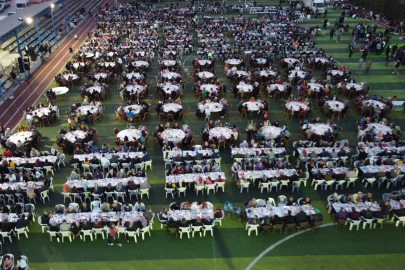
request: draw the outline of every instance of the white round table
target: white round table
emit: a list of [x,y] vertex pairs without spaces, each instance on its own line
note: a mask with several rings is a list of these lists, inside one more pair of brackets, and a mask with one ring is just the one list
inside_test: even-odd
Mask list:
[[339,112],[343,110],[345,106],[343,105],[345,104],[339,101],[338,101],[329,100],[324,103],[327,104],[328,104],[331,110],[335,111],[339,111]]
[[249,101],[244,103],[243,102],[243,106],[247,105],[248,111],[258,111],[261,109],[259,108],[264,108],[263,102],[262,104],[260,101]]
[[103,66],[108,67],[108,66],[115,67],[116,63],[114,62],[101,62],[100,61],[99,66]]
[[182,110],[182,105],[180,105],[176,103],[167,103],[162,106],[162,110],[167,113],[172,111],[175,112]]
[[324,86],[320,84],[316,83],[307,83],[307,84],[310,88],[311,89],[317,91],[321,90],[320,89],[320,88],[324,88]]
[[297,62],[299,62],[299,60],[294,58],[284,58],[284,62],[286,63],[290,63],[293,64]]
[[267,61],[267,59],[261,58],[257,58],[256,60],[258,64],[265,64]]
[[78,138],[85,139],[87,135],[84,131],[80,130],[76,130],[78,131],[72,131],[67,133],[63,135],[64,137],[65,138],[72,143],[74,143],[76,139],[75,140],[76,135]]
[[69,90],[69,88],[65,87],[54,87],[56,88],[52,88],[52,91],[56,94],[54,95],[59,95],[66,94]]
[[298,111],[300,107],[305,110],[308,110],[308,106],[305,104],[299,102],[293,101],[289,101],[291,102],[286,103],[286,108],[288,109],[292,109],[292,111]]
[[76,111],[80,111],[83,115],[86,115],[88,110],[92,114],[97,114],[98,110],[99,109],[95,106],[87,105],[83,106],[81,106],[77,108],[76,107]]
[[242,63],[242,60],[238,59],[229,59],[224,62],[231,65],[238,65]]
[[179,90],[179,86],[178,85],[170,84],[162,84],[164,85],[159,85],[159,87],[161,87],[164,91],[166,94],[170,94],[174,91],[178,91]]
[[88,88],[85,90],[91,94],[93,94],[95,92],[99,93],[100,95],[102,91],[101,86],[93,86]]
[[165,142],[171,141],[174,143],[176,143],[182,141],[185,137],[186,136],[185,132],[179,129],[167,129],[161,133],[161,136]]
[[237,70],[233,72],[235,76],[236,75],[240,77],[246,76],[249,74],[245,71],[243,71]]
[[285,86],[282,84],[269,84],[267,88],[269,92],[271,92],[277,90],[281,92],[285,91]]
[[135,129],[126,129],[121,131],[117,134],[117,138],[118,138],[123,141],[126,135],[128,137],[128,141],[137,141],[141,136],[142,135],[141,130]]
[[129,113],[129,109],[131,108],[133,113],[136,115],[137,114],[139,114],[143,107],[144,106],[140,105],[134,104],[136,105],[132,105],[126,106],[123,108],[124,110],[127,114]]
[[135,79],[139,79],[141,75],[140,73],[134,72],[132,73],[127,73],[126,76],[128,79],[132,79],[134,77]]
[[203,66],[206,65],[211,65],[211,61],[209,60],[198,60],[199,64]]
[[325,58],[321,58],[317,57],[315,58],[315,62],[318,62],[325,63],[329,62],[329,59]]
[[197,73],[197,76],[201,78],[210,78],[214,77],[214,74],[213,73],[204,71],[205,72],[201,72]]
[[209,102],[205,104],[204,103],[205,112],[209,111],[210,112],[218,112],[222,111],[223,107],[223,105],[217,102]]
[[104,78],[104,79],[108,77],[108,74],[106,73],[97,73],[99,74],[95,74],[94,76],[98,81],[100,78]]
[[65,74],[62,76],[66,79],[64,80],[69,80],[69,78],[70,76],[72,80],[75,80],[79,77],[75,74]]
[[84,67],[85,65],[85,63],[81,63],[83,62],[79,63],[73,63],[73,67],[76,69],[80,68],[78,67],[80,66]]
[[363,89],[363,84],[352,83],[348,83],[347,85],[346,83],[346,89],[348,90],[353,87],[357,90],[355,91],[359,91]]
[[28,131],[23,131],[25,132],[19,132],[14,134],[9,137],[7,141],[12,143],[17,144],[18,140],[19,140],[23,143],[27,141],[29,142],[31,141],[31,137],[33,136],[32,132]]
[[260,71],[259,75],[262,76],[268,77],[271,76],[276,77],[277,75],[277,73],[273,71],[269,70],[265,71],[267,70],[263,70],[261,71]]
[[31,116],[36,114],[39,118],[46,117],[48,117],[50,114],[50,110],[47,108],[40,108],[32,111],[32,115],[27,114],[27,119],[31,119],[32,121],[33,117],[34,116]]
[[161,74],[162,77],[170,79],[175,78],[179,78],[182,76],[178,73],[172,72],[166,72]]
[[302,79],[304,79],[306,74],[306,72],[305,71],[297,70],[293,70],[289,72],[289,76],[287,77],[291,78],[295,78],[293,77],[297,76]]
[[343,76],[344,74],[344,72],[339,70],[331,70],[327,73],[329,73],[333,76],[338,76],[336,75]]
[[312,130],[315,134],[320,135],[324,135],[327,130],[333,132],[332,128],[329,125],[325,124],[309,124],[308,126],[310,130]]
[[132,94],[139,94],[146,89],[145,88],[145,87],[141,85],[128,85],[124,88]]
[[202,85],[201,85],[200,89],[204,92],[206,90],[210,92],[211,94],[213,90],[218,91],[218,86],[214,84],[204,84]]
[[90,58],[94,57],[94,53],[85,53],[86,58]]
[[112,57],[114,56],[115,52],[109,52],[108,51],[107,56]]
[[281,134],[282,130],[283,129],[278,127],[272,126],[263,126],[262,128],[262,132],[265,136],[266,139],[271,139],[275,138]]
[[162,61],[163,65],[168,66],[173,66],[177,63],[176,62],[175,60],[164,60]]
[[138,67],[149,67],[149,63],[145,61],[135,61],[131,63],[133,64],[131,65]]
[[241,90],[245,92],[248,92],[253,91],[253,87],[252,85],[244,84],[239,84],[238,86],[237,84],[237,89]]
[[375,108],[377,108],[377,104],[378,105],[380,109],[384,109],[386,106],[387,105],[379,101],[373,100],[366,100],[362,102],[362,104],[366,104],[367,106],[371,106],[370,105],[374,107]]
[[233,134],[233,131],[231,129],[223,127],[216,127],[209,130],[209,136],[210,138],[214,138],[214,137],[218,138],[224,135],[225,139],[230,139]]
[[374,128],[375,133],[377,133],[381,130],[384,135],[388,133],[391,134],[392,134],[392,129],[388,126],[381,124],[375,123],[371,123],[370,125],[369,123],[366,130],[368,131]]

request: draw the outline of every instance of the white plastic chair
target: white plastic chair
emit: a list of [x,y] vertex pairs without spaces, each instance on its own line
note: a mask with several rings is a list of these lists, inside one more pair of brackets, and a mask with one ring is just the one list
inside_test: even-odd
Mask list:
[[328,189],[329,186],[331,190],[333,186],[334,183],[335,185],[335,181],[333,180],[329,180],[327,181],[323,181],[325,182],[321,185],[325,188],[323,189],[326,190]]
[[104,232],[105,234],[105,229],[103,228],[93,228],[92,231],[94,233],[96,241],[97,239],[97,235],[100,234],[102,235],[103,239],[105,239]]
[[305,177],[303,178],[298,179],[303,183],[306,188],[307,185],[307,181],[309,177],[309,173],[307,172],[305,172]]
[[281,180],[279,186],[279,190],[281,190],[283,186],[288,187],[290,181],[288,180]]
[[65,200],[67,197],[70,201],[71,202],[72,202],[72,198],[71,195],[70,197],[71,193],[68,193],[62,192],[62,194],[64,197],[64,202],[65,204]]
[[46,191],[42,191],[40,194],[41,200],[42,198],[44,205],[45,203],[45,201],[47,198],[50,203],[49,192],[49,190],[44,190]]
[[90,203],[91,211],[94,212],[99,212],[101,204],[101,202],[99,201],[93,201]]
[[298,193],[299,192],[300,186],[302,182],[303,181],[299,181],[299,180],[297,181],[293,181],[292,186],[292,192],[293,194],[296,189]]
[[47,175],[50,171],[54,177],[54,172],[52,166],[45,166],[43,167],[46,171],[46,173]]
[[148,166],[151,170],[152,168],[152,160],[148,160],[150,161],[145,161],[144,164],[144,170],[148,170],[147,169]]
[[218,189],[221,188],[222,188],[223,193],[224,192],[225,184],[227,182],[216,182],[216,192],[218,192]]
[[252,224],[246,223],[246,228],[244,229],[248,230],[248,235],[249,237],[252,231],[256,231],[256,235],[258,236],[258,228],[261,226],[258,224]]
[[148,233],[150,237],[151,235],[150,231],[151,227],[150,225],[149,225],[145,227],[140,230],[141,236],[142,234],[142,240],[144,240],[144,236],[147,232]]
[[212,190],[214,193],[215,195],[215,189],[216,185],[215,184],[211,184],[209,185],[205,185],[205,188],[207,192],[207,195],[209,195],[209,190]]
[[211,231],[211,236],[213,236],[213,231],[214,225],[205,225],[203,224],[202,228],[203,226],[204,237],[206,236],[206,232],[209,231]]
[[287,201],[287,196],[283,195],[279,195],[278,198],[278,205],[279,207],[282,206],[286,205]]
[[126,231],[125,233],[127,234],[128,238],[131,237],[133,237],[136,244],[137,242],[137,235],[139,235],[139,229],[135,230],[137,231]]
[[91,241],[93,241],[93,234],[92,230],[82,230],[83,236],[83,241],[85,241],[85,237],[88,236],[90,237]]
[[347,186],[345,187],[349,188],[350,184],[353,184],[353,187],[355,187],[355,181],[358,179],[355,177],[351,178],[347,178]]
[[7,237],[8,237],[8,238],[11,244],[12,242],[11,233],[13,232],[0,232],[0,236],[1,235],[3,239],[3,244],[4,242],[4,238]]
[[137,200],[138,200],[138,194],[137,190],[128,190],[128,193],[130,197],[130,200],[132,200],[132,196],[135,195]]
[[202,232],[201,234],[202,228],[202,226],[195,226],[191,225],[192,235],[193,239],[194,237],[194,235],[197,231],[199,234],[201,238],[202,236]]
[[395,226],[398,227],[401,222],[404,227],[405,225],[405,216],[398,217],[396,214],[395,216],[398,220],[396,221]]
[[369,184],[370,184],[372,188],[376,180],[375,178],[366,178],[364,179],[365,183],[365,186],[367,189],[368,185]]
[[240,186],[240,193],[244,192],[243,191],[243,189],[247,189],[247,192],[249,192],[249,188],[250,184],[249,182],[245,183],[241,183]]
[[64,238],[67,237],[69,238],[70,242],[72,242],[71,233],[70,231],[61,231],[60,233],[62,240],[62,242],[64,242]]
[[50,240],[52,243],[52,237],[56,237],[56,238],[59,243],[58,232],[54,231],[48,231],[48,232],[50,236]]
[[205,186],[203,185],[200,186],[195,186],[196,195],[198,195],[199,191],[201,191],[204,196],[204,190]]
[[370,229],[371,229],[374,221],[374,218],[370,219],[367,219],[362,217],[363,225],[363,229],[365,229],[367,225],[370,225]]
[[314,190],[317,190],[317,187],[320,186],[322,191],[323,182],[324,184],[325,182],[325,180],[315,180],[315,185]]
[[170,194],[171,194],[173,199],[174,199],[174,189],[170,188],[165,188],[166,196],[167,199],[167,195]]
[[270,191],[270,184],[272,183],[268,182],[266,183],[260,183],[259,185],[261,193],[263,193],[263,189],[267,189],[268,194]]
[[149,200],[149,189],[148,188],[146,189],[141,189],[139,190],[139,194],[142,200],[143,195],[146,194]]
[[355,226],[357,227],[357,231],[358,230],[361,223],[361,220],[356,220],[348,219],[350,225],[349,230],[353,230],[351,229]]
[[42,224],[42,221],[41,216],[39,216],[37,222],[38,220],[38,224],[40,225],[42,229],[42,233],[46,232],[45,231],[45,229],[49,229],[48,225],[44,224]]
[[190,229],[191,231],[190,227],[179,227],[178,230],[179,228],[180,239],[182,239],[182,236],[185,232],[187,235],[189,239],[190,237]]
[[184,196],[186,196],[187,187],[181,187],[179,188],[178,189],[178,195],[180,198],[181,193],[184,193]]
[[222,221],[224,216],[224,212],[225,211],[221,210],[222,214],[222,217],[220,218],[215,218],[214,223],[214,225],[220,224],[218,225],[222,226]]
[[124,201],[125,203],[125,192],[114,192],[115,197],[116,195],[117,202],[119,198],[121,198],[123,203]]

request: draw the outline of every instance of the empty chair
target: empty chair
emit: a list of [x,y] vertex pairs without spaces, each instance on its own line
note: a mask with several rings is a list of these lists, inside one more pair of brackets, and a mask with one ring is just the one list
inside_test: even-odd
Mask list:
[[281,206],[285,206],[287,202],[287,196],[283,195],[279,195],[278,198],[278,204],[279,208]]
[[244,229],[248,230],[248,236],[250,236],[251,232],[254,231],[256,232],[256,236],[258,236],[258,232],[260,225],[258,224],[252,224],[246,223],[246,228]]
[[182,239],[182,236],[184,233],[187,234],[188,238],[190,238],[190,234],[191,230],[190,227],[179,227],[178,230],[179,228],[180,239]]
[[356,220],[348,219],[350,225],[349,230],[353,230],[351,229],[355,226],[357,227],[357,231],[358,230],[361,223],[361,220]]

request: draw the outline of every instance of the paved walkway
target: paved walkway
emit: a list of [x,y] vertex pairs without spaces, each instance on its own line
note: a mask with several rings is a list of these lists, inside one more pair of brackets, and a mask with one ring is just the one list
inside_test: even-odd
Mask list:
[[[56,75],[65,65],[72,55],[69,51],[70,46],[75,52],[87,37],[87,33],[93,30],[96,24],[92,17],[87,17],[59,46],[32,75],[26,79],[13,94],[15,99],[8,99],[0,108],[0,122],[4,128],[9,128],[13,130],[17,127],[23,116],[23,110],[28,106],[32,106],[37,101],[54,79]],[[108,2],[110,7],[113,1],[114,0],[105,0],[97,6],[104,6]],[[78,39],[74,39],[74,35],[77,35]]]

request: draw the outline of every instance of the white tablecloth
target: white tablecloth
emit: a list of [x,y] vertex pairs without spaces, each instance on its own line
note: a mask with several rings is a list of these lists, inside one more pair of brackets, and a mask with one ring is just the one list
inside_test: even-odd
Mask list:
[[182,106],[178,104],[174,103],[167,103],[162,106],[163,111],[167,113],[171,111],[176,112],[181,110],[182,108]]
[[294,58],[284,58],[284,62],[287,63],[293,63],[291,64],[298,62],[299,62],[299,60]]
[[335,101],[329,100],[324,103],[328,104],[333,111],[342,111],[344,107],[344,103],[343,103],[339,101]]
[[104,79],[108,77],[108,74],[106,73],[97,73],[99,74],[95,74],[94,76],[98,81],[100,78],[104,78]]
[[199,64],[202,65],[211,65],[211,61],[209,60],[198,60]]
[[74,155],[74,158],[78,159],[80,161],[84,161],[86,157],[90,161],[94,156],[98,159],[100,160],[103,154],[107,159],[111,159],[112,155],[115,155],[119,157],[119,159],[122,159],[124,157],[134,158],[138,157],[141,158],[144,156],[143,152],[120,152],[116,153],[96,153],[88,154]]
[[262,128],[262,132],[265,136],[266,139],[271,139],[275,138],[281,134],[282,130],[283,129],[278,127],[272,126],[263,126]]
[[93,188],[96,186],[100,186],[105,187],[111,184],[111,186],[115,187],[118,183],[122,183],[125,187],[127,185],[129,181],[133,181],[138,185],[148,180],[147,179],[146,177],[129,177],[127,178],[111,178],[95,180],[70,180],[66,181],[66,185],[67,183],[70,188],[74,187],[79,188],[83,188],[86,183],[89,188]]
[[320,84],[316,83],[308,83],[306,84],[310,87],[309,88],[315,91],[319,91],[321,89],[319,88],[324,88],[324,86]]
[[127,73],[126,76],[128,79],[132,79],[133,76],[135,79],[139,79],[141,75],[142,74],[135,72],[131,72],[133,73]]
[[181,74],[173,72],[166,72],[161,74],[162,77],[170,79],[175,78],[180,78],[181,76]]
[[269,84],[267,88],[269,92],[271,92],[275,90],[278,90],[282,92],[285,91],[285,86],[282,84]]
[[246,76],[249,74],[245,71],[237,70],[232,72],[234,73],[233,74],[238,76],[241,77]]
[[116,63],[114,62],[102,62],[98,63],[100,65],[98,66],[103,66],[107,67],[112,66],[110,67],[115,67]]
[[174,66],[176,63],[176,61],[174,60],[163,60],[162,63],[166,66]]
[[205,104],[204,103],[205,112],[209,111],[210,112],[218,112],[222,111],[223,107],[223,105],[217,102],[209,102]]
[[257,58],[256,60],[258,64],[265,64],[267,61],[267,59],[261,58]]
[[72,80],[75,80],[79,77],[75,74],[65,74],[62,76],[66,79],[64,80],[69,80],[69,76],[70,78],[71,76]]
[[74,143],[76,139],[75,138],[76,136],[81,139],[82,139],[86,138],[87,134],[83,131],[82,130],[78,130],[76,131],[72,131],[65,134],[62,136],[64,137],[69,141],[72,143]]
[[182,141],[185,137],[186,136],[185,132],[179,129],[168,129],[164,131],[161,134],[162,137],[165,142],[170,141],[174,142],[175,143]]
[[291,79],[296,77],[297,76],[302,79],[304,79],[306,74],[306,72],[301,70],[293,70],[289,72],[289,76],[287,77],[291,78]]
[[354,83],[350,83],[346,84],[346,89],[348,90],[353,87],[357,90],[355,91],[359,91],[362,90],[363,86],[362,84]]
[[162,84],[164,85],[159,85],[165,92],[166,94],[170,94],[174,91],[178,91],[179,90],[179,86],[174,84]]
[[224,62],[231,65],[238,65],[242,63],[242,60],[238,59],[229,59]]
[[332,128],[329,125],[325,124],[309,124],[309,129],[311,129],[315,134],[320,135],[324,135],[324,134],[327,130],[331,130],[329,131],[333,132]]
[[318,62],[326,63],[330,61],[326,58],[322,58],[316,57],[315,60],[316,64]]
[[1,182],[0,187],[2,190],[6,190],[10,187],[12,190],[16,190],[18,188],[25,190],[29,187],[30,187],[34,189],[38,189],[40,188],[45,184],[41,181],[36,182],[32,181],[28,181],[30,182],[8,182],[2,183]]
[[339,70],[331,70],[327,73],[329,73],[333,76],[340,75],[338,76],[343,76],[344,74],[344,72]]
[[85,63],[73,63],[73,67],[76,69],[80,67],[78,66],[80,66],[84,67],[85,65]]
[[197,76],[200,78],[210,78],[214,77],[214,74],[210,72],[201,72],[197,73]]
[[286,104],[287,109],[292,109],[292,111],[298,111],[300,107],[304,109],[304,110],[308,110],[309,109],[307,105],[299,102],[293,101],[291,101]]
[[121,218],[126,222],[131,220],[138,221],[143,214],[142,212],[134,211],[129,212],[124,212],[126,213],[118,212],[108,212],[100,213],[90,212],[78,213],[62,214],[60,215],[56,214],[52,215],[51,220],[50,218],[50,223],[55,223],[62,224],[64,220],[69,224],[74,223],[77,221],[81,221],[86,220],[89,222],[93,223],[96,221],[101,221],[101,217],[104,222],[117,222]]
[[264,105],[259,101],[249,101],[244,103],[243,102],[243,106],[247,105],[248,110],[251,111],[259,111],[259,109],[264,107]]
[[52,88],[53,92],[55,92],[55,95],[60,95],[65,94],[70,90],[66,87],[54,87],[56,88]]
[[184,182],[188,183],[197,181],[200,177],[205,181],[209,176],[212,180],[216,180],[220,177],[225,180],[225,173],[223,172],[211,172],[209,173],[201,173],[183,174],[166,176],[166,183],[173,183]]
[[364,131],[369,131],[373,127],[375,132],[377,133],[381,130],[382,131],[384,135],[388,133],[390,134],[392,133],[392,129],[388,126],[386,126],[382,124],[374,123],[370,123],[372,124],[368,124],[367,129]]
[[265,76],[266,77],[271,76],[276,77],[277,75],[277,73],[273,71],[269,70],[268,71],[264,70],[262,70],[259,75],[261,76]]
[[83,115],[86,115],[88,110],[89,111],[91,112],[89,113],[96,115],[98,111],[98,107],[89,105],[84,105],[86,106],[82,106],[78,108],[76,108],[76,111],[80,111]]
[[211,94],[212,92],[212,90],[218,91],[218,86],[214,84],[205,84],[201,85],[200,89],[204,92],[206,90],[208,90]]
[[15,144],[17,144],[18,140],[20,140],[23,144],[26,141],[30,142],[31,140],[32,132],[28,131],[23,131],[25,132],[19,132],[14,134],[9,137],[7,141],[11,142]]
[[132,65],[139,67],[146,66],[144,67],[149,67],[149,63],[145,61],[135,61],[131,63],[133,64]]
[[135,115],[140,113],[140,112],[143,107],[144,106],[140,105],[134,104],[136,105],[132,105],[126,106],[123,108],[124,110],[127,114],[129,113],[129,109],[131,108],[133,113],[135,114]]
[[115,52],[109,52],[108,51],[107,56],[112,57],[114,56]]
[[93,94],[95,92],[99,93],[100,95],[102,91],[101,86],[93,86],[88,88],[85,90],[91,94]]
[[126,90],[130,92],[130,94],[138,94],[142,92],[144,89],[145,91],[145,87],[141,85],[127,85],[125,88]]
[[237,84],[237,89],[244,91],[244,92],[248,92],[253,91],[253,86],[248,84],[239,84],[238,86]]
[[233,134],[233,131],[231,129],[223,127],[216,127],[209,130],[209,138],[219,138],[221,135],[225,137],[225,139],[230,139]]
[[35,115],[35,112],[39,118],[46,117],[48,117],[50,113],[50,110],[47,108],[40,108],[32,111],[32,115],[28,114],[27,115],[27,119],[28,119],[32,120],[34,115]]
[[136,141],[141,137],[142,133],[142,131],[138,129],[127,129],[120,131],[117,135],[117,137],[123,141],[126,135],[128,137],[128,141]]
[[366,100],[361,104],[366,104],[367,106],[371,106],[370,105],[374,107],[375,108],[377,108],[377,104],[378,105],[380,109],[384,109],[386,106],[387,105],[379,101],[373,100]]

